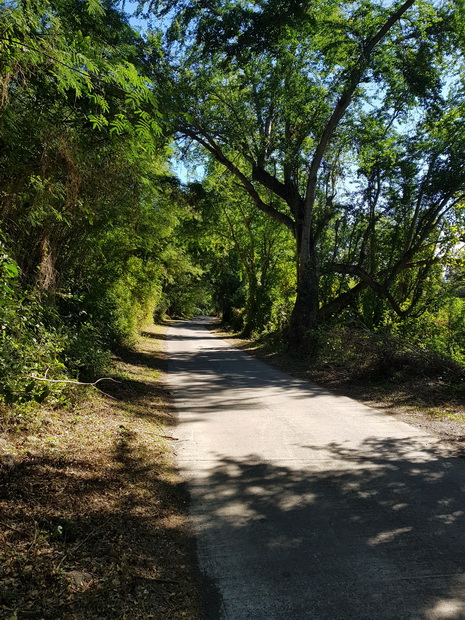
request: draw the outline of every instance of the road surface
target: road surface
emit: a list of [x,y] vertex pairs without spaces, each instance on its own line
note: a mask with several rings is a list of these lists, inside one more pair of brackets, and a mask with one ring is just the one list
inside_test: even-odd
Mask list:
[[191,495],[190,514],[197,542],[199,567],[209,586],[204,618],[231,620],[366,620],[386,619],[465,620],[465,460],[453,457],[434,437],[387,415],[276,370],[238,350],[207,330],[208,317],[176,324],[168,331],[169,381],[179,416],[176,449],[179,467]]

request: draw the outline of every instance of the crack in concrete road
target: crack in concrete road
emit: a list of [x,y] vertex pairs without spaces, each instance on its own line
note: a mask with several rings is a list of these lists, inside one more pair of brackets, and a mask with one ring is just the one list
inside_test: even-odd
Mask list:
[[208,318],[204,317],[170,327],[167,338],[169,380],[179,417],[177,451],[178,464],[191,496],[190,517],[196,537],[199,566],[206,580],[217,587],[219,601],[207,598],[204,617],[228,620],[374,620],[378,619],[465,620],[465,461],[452,456],[437,438],[363,405],[277,371],[220,340],[207,330]]

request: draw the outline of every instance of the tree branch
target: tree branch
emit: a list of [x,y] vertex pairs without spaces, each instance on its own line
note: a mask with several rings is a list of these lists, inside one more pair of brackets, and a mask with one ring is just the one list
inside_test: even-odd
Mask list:
[[295,235],[295,224],[292,218],[276,209],[262,200],[253,184],[248,178],[224,153],[220,147],[211,136],[199,129],[198,131],[188,128],[183,128],[179,130],[200,144],[213,155],[215,159],[231,172],[240,181],[242,186],[252,199],[257,208],[271,217],[276,221],[285,225]]
[[116,383],[123,383],[120,381],[118,381],[112,378],[106,377],[100,378],[93,382],[83,382],[71,380],[57,380],[49,379],[45,377],[38,377],[34,375],[26,375],[26,378],[30,378],[35,380],[52,383],[61,383],[81,385],[94,386],[94,387],[100,382],[105,380],[112,381]]
[[69,384],[89,386],[95,387],[98,391],[105,395],[113,399],[115,398],[110,395],[96,387],[98,383],[105,380],[112,381],[116,383],[123,383],[120,381],[118,381],[112,378],[106,377],[97,379],[95,382],[83,382],[71,380],[58,380],[48,379],[45,377],[39,377],[32,375],[26,375],[27,378],[33,379],[39,381],[57,384]]
[[264,187],[268,189],[281,198],[287,203],[294,215],[297,215],[298,209],[298,205],[296,202],[294,192],[290,189],[289,184],[282,183],[279,179],[272,175],[261,166],[254,163],[252,171],[252,179],[258,182]]
[[409,8],[414,4],[415,0],[406,0],[398,10],[392,15],[372,38],[364,45],[361,53],[355,65],[350,72],[344,89],[323,132],[311,162],[307,187],[305,202],[305,211],[311,215],[316,193],[316,188],[318,173],[324,154],[336,128],[350,104],[353,96],[368,65],[372,52],[375,47]]
[[320,308],[319,313],[319,318],[324,321],[340,311],[349,305],[359,293],[368,288],[368,283],[361,281],[348,291],[342,293]]

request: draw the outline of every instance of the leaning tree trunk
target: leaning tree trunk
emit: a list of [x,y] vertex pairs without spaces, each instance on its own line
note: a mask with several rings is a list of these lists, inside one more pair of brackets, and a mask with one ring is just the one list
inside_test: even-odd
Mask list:
[[257,300],[258,284],[255,272],[255,266],[253,263],[251,268],[247,269],[247,297],[245,311],[243,334],[244,336],[249,337],[256,327],[256,321],[257,319],[256,314],[258,311],[258,304]]

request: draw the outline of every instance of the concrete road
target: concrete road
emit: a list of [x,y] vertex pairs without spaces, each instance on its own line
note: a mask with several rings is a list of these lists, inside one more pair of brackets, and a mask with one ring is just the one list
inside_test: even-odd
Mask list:
[[173,326],[168,333],[169,379],[179,417],[176,448],[179,466],[191,495],[190,513],[196,538],[200,570],[209,584],[204,618],[236,620],[465,619],[465,460],[454,458],[432,436],[354,401],[288,376],[242,353],[207,330],[207,317]]

